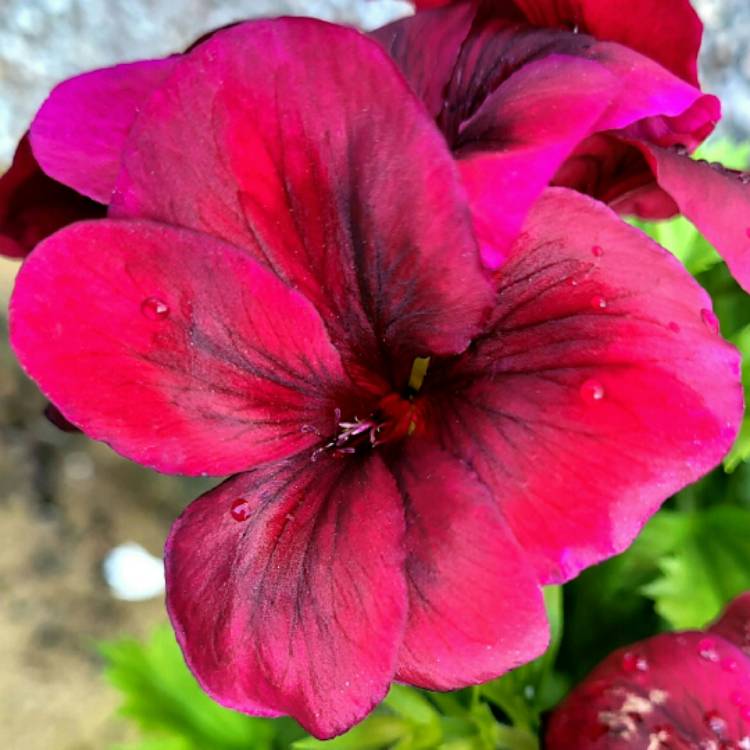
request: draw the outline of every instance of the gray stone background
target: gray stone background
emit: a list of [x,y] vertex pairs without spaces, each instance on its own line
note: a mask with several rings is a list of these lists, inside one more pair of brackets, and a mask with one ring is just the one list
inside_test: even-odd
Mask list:
[[[410,11],[405,0],[0,0],[0,165],[8,162],[19,136],[53,84],[78,72],[122,61],[167,54],[181,49],[206,30],[243,18],[262,15],[307,14],[372,28]],[[704,88],[722,97],[726,111],[720,132],[738,137],[750,137],[750,0],[694,0],[706,26],[706,36],[702,58]]]
[[[113,545],[135,540],[158,556],[170,524],[185,502],[205,489],[199,482],[160,475],[119,458],[103,445],[54,430],[41,415],[44,401],[18,368],[6,344],[4,309],[18,263],[0,259],[0,750],[103,750],[132,737],[132,729],[115,716],[119,696],[105,684],[95,643],[127,635],[142,637],[165,618],[162,601],[123,602],[113,599],[101,575],[101,562]],[[304,13],[372,28],[409,11],[409,5],[397,0],[0,0],[0,170],[10,161],[17,140],[52,85],[81,71],[121,61],[163,55],[182,48],[208,29],[250,16]],[[705,89],[721,95],[726,113],[720,130],[737,138],[750,138],[750,0],[694,0],[707,26],[702,66]]]

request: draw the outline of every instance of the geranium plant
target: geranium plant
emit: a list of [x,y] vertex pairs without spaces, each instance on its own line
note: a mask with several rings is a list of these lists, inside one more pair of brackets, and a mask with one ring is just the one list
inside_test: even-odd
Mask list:
[[[598,3],[519,3],[462,2],[418,14],[371,34],[308,19],[253,20],[211,33],[181,55],[96,71],[62,83],[41,108],[0,186],[0,225],[8,254],[25,257],[11,301],[9,338],[23,368],[68,423],[128,458],[161,472],[230,478],[185,508],[166,542],[167,609],[186,662],[205,692],[225,706],[258,717],[292,716],[316,738],[334,738],[365,717],[397,682],[442,692],[486,683],[542,655],[551,642],[542,586],[568,582],[586,568],[624,551],[664,501],[717,466],[733,445],[743,414],[740,355],[722,336],[710,296],[671,254],[621,218],[624,213],[651,218],[683,213],[712,241],[741,286],[750,281],[749,185],[744,174],[701,163],[688,154],[709,135],[719,116],[718,100],[700,91],[694,71],[701,26],[687,2],[670,3],[685,33],[637,22],[662,6],[641,1],[627,22]],[[514,705],[497,686],[486,693],[499,715],[513,716]]]

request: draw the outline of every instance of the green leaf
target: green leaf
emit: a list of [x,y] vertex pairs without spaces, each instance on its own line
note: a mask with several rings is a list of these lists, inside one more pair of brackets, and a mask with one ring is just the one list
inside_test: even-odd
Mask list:
[[720,505],[690,513],[663,512],[662,517],[669,518],[673,527],[671,535],[673,546],[669,554],[661,558],[658,565],[660,573],[656,579],[641,588],[643,593],[654,600],[656,610],[673,629],[701,628],[713,620],[733,597],[750,587],[750,511],[743,508]]
[[398,718],[382,715],[372,715],[343,735],[331,740],[323,741],[310,737],[295,742],[293,746],[296,750],[322,750],[326,748],[333,750],[376,750],[389,747],[409,734],[409,723]]
[[155,630],[149,641],[143,644],[133,640],[124,640],[102,646],[102,651],[107,663],[106,676],[124,695],[121,713],[136,722],[147,736],[142,748],[170,750],[270,750],[288,747],[290,742],[305,734],[290,720],[267,720],[250,717],[219,706],[202,691],[185,665],[171,630],[165,625]]

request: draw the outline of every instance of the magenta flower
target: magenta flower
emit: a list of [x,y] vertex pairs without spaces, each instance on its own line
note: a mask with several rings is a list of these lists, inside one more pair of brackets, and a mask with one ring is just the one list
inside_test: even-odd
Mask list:
[[90,72],[64,81],[54,89],[35,117],[28,132],[20,142],[10,169],[0,179],[0,255],[23,258],[43,239],[63,227],[80,220],[105,216],[119,170],[124,142],[141,106],[145,104],[151,92],[171,69],[174,57],[120,65]]
[[637,750],[750,750],[750,592],[733,601],[722,619],[707,631],[662,634],[616,651],[604,660],[568,697],[552,715],[545,743],[546,750]]
[[257,715],[291,714],[317,737],[332,737],[360,719],[383,697],[392,679],[432,689],[451,689],[487,680],[541,653],[548,639],[539,585],[569,579],[581,569],[623,549],[665,498],[715,465],[731,445],[743,410],[736,351],[720,339],[708,297],[673,258],[598,202],[565,189],[550,189],[533,208],[522,234],[493,278],[481,267],[465,194],[442,136],[380,47],[355,31],[308,20],[245,23],[219,33],[180,59],[151,97],[127,135],[109,219],[75,224],[44,241],[22,266],[11,305],[11,341],[25,369],[73,424],[135,461],[165,472],[235,476],[191,504],[174,525],[166,547],[167,604],[185,658],[205,690],[222,704]]
[[[421,11],[372,33],[393,56],[439,125],[460,163],[462,177],[475,197],[474,210],[480,231],[489,224],[492,244],[483,237],[483,258],[492,268],[501,263],[529,209],[546,184],[570,187],[609,203],[617,212],[662,219],[680,212],[689,218],[717,248],[740,283],[750,289],[750,223],[750,186],[739,176],[690,159],[687,155],[709,135],[721,115],[719,101],[699,90],[695,66],[703,28],[688,0],[641,0],[625,3],[574,0],[562,3],[555,0],[464,0],[439,9]],[[493,189],[485,189],[491,173]],[[446,4],[426,1],[424,7]]]

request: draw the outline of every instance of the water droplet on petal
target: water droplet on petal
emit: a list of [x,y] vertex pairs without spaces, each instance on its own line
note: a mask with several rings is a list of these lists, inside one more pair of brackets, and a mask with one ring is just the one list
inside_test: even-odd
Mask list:
[[680,333],[681,329],[678,323],[677,323],[673,321],[668,324],[669,329],[675,333]]
[[597,296],[592,297],[590,301],[592,308],[597,309],[605,309],[607,306],[607,302],[605,298],[599,295],[595,295]]
[[723,671],[732,673],[738,670],[739,666],[736,660],[732,659],[724,659],[720,661],[720,665]]
[[567,280],[567,284],[572,287],[576,287],[578,284],[578,280],[573,277],[569,277]]
[[595,257],[602,257],[604,253],[604,249],[602,247],[598,245],[594,245],[591,249],[592,255]]
[[170,311],[168,305],[161,300],[155,297],[149,297],[141,302],[141,311],[145,317],[151,320],[161,320],[167,317]]
[[597,380],[590,379],[583,383],[580,388],[580,394],[583,400],[589,402],[594,402],[602,400],[604,398],[605,392],[603,385]]
[[727,723],[717,711],[709,711],[703,717],[705,725],[718,736],[722,736],[725,732],[727,727]]
[[245,522],[250,516],[250,505],[247,499],[243,498],[236,498],[231,504],[230,509],[230,513],[233,519],[238,522]]
[[624,672],[628,673],[645,672],[649,669],[648,661],[642,656],[640,656],[634,652],[626,651],[621,658],[621,666]]
[[717,317],[713,311],[707,308],[701,309],[701,317],[704,323],[709,329],[713,333],[719,333],[719,321]]
[[745,705],[745,698],[743,694],[738,691],[735,691],[730,694],[730,700],[732,704],[739,707]]
[[698,643],[698,648],[700,657],[712,662],[719,662],[719,656],[716,650],[716,641],[710,638],[702,638]]

